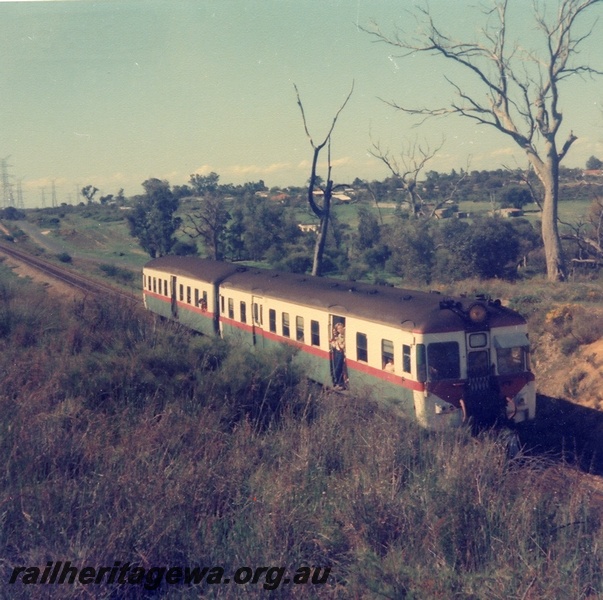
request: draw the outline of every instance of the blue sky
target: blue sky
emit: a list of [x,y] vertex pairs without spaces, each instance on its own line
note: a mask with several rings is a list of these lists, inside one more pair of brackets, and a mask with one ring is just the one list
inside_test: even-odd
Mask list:
[[[332,147],[335,182],[385,178],[387,169],[367,152],[373,140],[395,153],[414,140],[433,146],[446,142],[429,167],[442,172],[453,168],[494,169],[505,165],[524,166],[526,161],[506,137],[459,118],[433,120],[414,128],[416,120],[385,105],[378,97],[413,105],[434,105],[451,96],[443,75],[452,73],[444,63],[426,57],[396,58],[388,46],[377,44],[359,28],[375,20],[388,30],[395,22],[412,31],[415,25],[408,12],[419,2],[405,0],[66,0],[0,2],[0,159],[7,157],[12,182],[21,181],[26,206],[41,205],[42,192],[49,206],[53,180],[58,202],[75,202],[77,189],[92,183],[106,195],[124,188],[126,196],[142,192],[141,183],[150,176],[168,180],[172,184],[185,184],[192,173],[218,172],[222,183],[264,180],[268,186],[303,185],[308,178],[311,148],[304,132],[293,85],[300,89],[311,133],[318,140],[325,136],[333,116],[354,82],[354,93],[335,130]],[[563,140],[571,128],[579,136],[564,164],[582,167],[590,154],[603,158],[603,80],[576,81],[561,91],[566,125],[559,138]],[[484,20],[470,1],[431,0],[430,8],[457,36],[472,37]],[[519,41],[526,46],[536,39],[530,19],[531,3],[526,0],[511,0],[513,23],[519,25]],[[583,49],[582,59],[602,69],[603,21]],[[452,75],[469,91],[473,83],[464,74]],[[596,8],[590,16],[603,16],[603,8]]]

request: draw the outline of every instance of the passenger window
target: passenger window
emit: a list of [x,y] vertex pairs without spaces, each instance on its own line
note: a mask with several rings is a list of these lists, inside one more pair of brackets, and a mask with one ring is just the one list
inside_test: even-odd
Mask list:
[[411,373],[411,347],[408,345],[402,345],[402,357],[403,361],[402,368],[403,372],[407,373]]
[[234,319],[234,301],[232,298],[228,298],[228,318],[230,319]]
[[320,346],[320,331],[319,322],[311,319],[311,346]]
[[269,329],[271,333],[276,333],[276,311],[273,309],[269,309]]
[[182,302],[184,299],[184,288],[183,284],[180,284],[179,287],[179,300]]
[[366,334],[361,333],[357,333],[356,337],[357,357],[358,361],[368,362],[368,355],[367,338]]
[[240,303],[240,317],[241,323],[245,323],[247,322],[246,313],[246,304],[243,300]]
[[225,300],[224,296],[220,296],[220,310],[221,314],[224,314],[225,312]]
[[164,294],[167,298],[168,294],[169,296],[168,291],[168,282],[167,280],[168,279],[164,280]]
[[304,318],[297,315],[296,320],[296,340],[300,342],[304,342]]
[[153,277],[153,292],[156,292],[157,291],[156,286],[156,279],[157,278]]
[[394,361],[394,351],[393,342],[389,340],[382,339],[382,365],[383,369],[389,372],[395,372]]
[[191,287],[189,286],[187,286],[187,300],[186,300],[188,304],[191,304]]
[[200,300],[199,295],[199,290],[197,289],[195,289],[194,294],[194,304],[195,306],[199,306],[200,302],[198,301]]
[[203,311],[207,310],[208,306],[208,296],[206,291],[203,291],[202,295],[201,304],[201,308]]
[[290,337],[290,329],[289,314],[284,312],[282,314],[282,335],[285,337]]
[[436,381],[450,379],[460,379],[460,361],[459,344],[456,342],[441,342],[429,344],[427,350],[427,358],[429,377],[430,381]]

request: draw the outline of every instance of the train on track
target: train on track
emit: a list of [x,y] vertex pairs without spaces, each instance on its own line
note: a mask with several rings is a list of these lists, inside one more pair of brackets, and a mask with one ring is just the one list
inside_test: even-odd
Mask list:
[[216,335],[258,348],[286,345],[298,348],[294,359],[301,362],[310,378],[326,386],[344,390],[371,390],[374,396],[393,405],[428,428],[439,430],[460,425],[469,420],[484,426],[519,423],[535,418],[535,380],[529,364],[529,343],[526,321],[520,314],[489,298],[445,297],[436,292],[426,292],[260,269],[194,257],[165,256],[151,260],[143,268],[143,296],[146,309],[166,318],[175,320],[203,334]]

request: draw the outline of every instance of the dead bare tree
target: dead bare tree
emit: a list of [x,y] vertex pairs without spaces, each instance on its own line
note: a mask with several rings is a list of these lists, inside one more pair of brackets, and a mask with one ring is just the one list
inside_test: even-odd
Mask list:
[[577,20],[602,0],[559,0],[556,15],[551,17],[550,2],[533,1],[535,23],[543,38],[543,52],[525,50],[517,43],[510,46],[507,41],[507,16],[508,0],[496,0],[484,13],[488,22],[481,32],[482,42],[461,41],[448,36],[436,24],[428,9],[420,10],[426,21],[426,29],[416,38],[399,29],[389,36],[375,24],[364,30],[374,37],[376,42],[382,42],[402,50],[402,58],[418,53],[438,56],[456,64],[474,76],[479,88],[472,94],[446,76],[456,96],[447,106],[431,108],[411,108],[388,102],[393,107],[409,114],[425,117],[458,115],[494,128],[514,141],[525,153],[544,189],[542,213],[542,234],[549,280],[564,280],[566,272],[557,220],[559,193],[559,166],[577,137],[571,130],[562,146],[558,142],[563,117],[560,106],[560,83],[576,76],[602,75],[602,71],[585,64],[575,64],[574,60],[579,53],[581,44],[591,36],[596,20],[578,34]]
[[[336,113],[326,136],[322,142],[317,144],[310,135],[303,106],[297,86],[294,84],[297,97],[297,102],[301,112],[305,132],[313,149],[311,172],[308,185],[308,201],[311,209],[320,221],[319,229],[314,251],[312,275],[322,276],[322,265],[329,224],[332,194],[335,189],[341,186],[334,186],[331,176],[332,171],[331,156],[331,138],[339,116],[347,104],[353,92],[354,86],[353,82],[351,88],[346,98]],[[318,186],[320,179],[317,171],[318,167],[318,161],[321,151],[327,146],[327,174],[325,186]],[[318,188],[323,194],[322,205],[319,205],[315,197],[315,192]]]
[[410,217],[415,219],[419,216],[423,202],[417,187],[417,181],[426,166],[436,155],[443,145],[443,140],[436,148],[432,149],[427,145],[422,146],[415,140],[407,143],[399,157],[394,156],[389,150],[383,150],[378,142],[373,144],[369,152],[384,163],[394,177],[398,179],[403,190],[406,194]]

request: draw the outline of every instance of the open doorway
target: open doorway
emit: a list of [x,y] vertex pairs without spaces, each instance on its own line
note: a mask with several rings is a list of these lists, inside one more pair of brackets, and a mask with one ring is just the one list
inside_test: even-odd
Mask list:
[[330,329],[331,333],[330,344],[330,367],[333,384],[336,389],[347,389],[348,385],[348,377],[346,361],[346,347],[345,328],[346,322],[345,317],[337,315],[330,315]]

